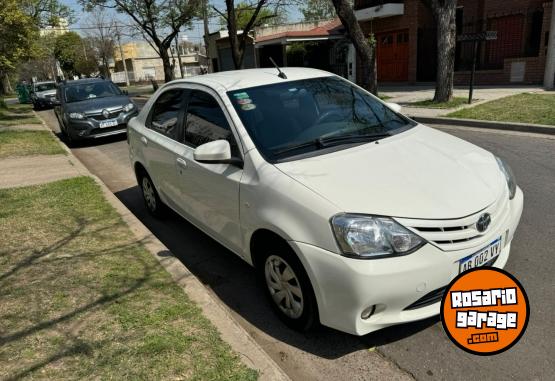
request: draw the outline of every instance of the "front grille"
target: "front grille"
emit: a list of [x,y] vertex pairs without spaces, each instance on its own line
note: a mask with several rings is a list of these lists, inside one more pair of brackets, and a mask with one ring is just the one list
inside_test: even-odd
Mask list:
[[[487,243],[488,238],[488,233],[498,228],[506,219],[509,213],[508,200],[508,196],[506,191],[499,200],[486,208],[469,216],[457,219],[443,220],[427,220],[396,218],[399,223],[413,231],[424,239],[445,251],[463,250],[478,246]],[[479,232],[476,227],[476,223],[485,212],[491,215],[491,224],[485,232]]]
[[120,116],[121,112],[121,110],[117,110],[119,111],[112,111],[110,112],[108,117],[103,116],[105,115],[99,114],[97,114],[87,115],[91,118],[100,121],[111,119],[114,119]]
[[447,286],[444,286],[429,293],[419,299],[415,302],[404,309],[405,310],[412,310],[425,307],[439,302],[442,298]]

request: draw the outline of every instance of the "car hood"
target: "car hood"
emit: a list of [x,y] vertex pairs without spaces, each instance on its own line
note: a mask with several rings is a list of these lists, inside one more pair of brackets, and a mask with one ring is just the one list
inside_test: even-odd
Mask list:
[[52,97],[56,95],[56,89],[51,89],[53,90],[48,90],[44,91],[36,92],[37,97],[41,98]]
[[275,164],[278,169],[327,199],[345,212],[420,219],[449,219],[465,217],[484,209],[500,197],[506,186],[506,182],[493,155],[481,148],[445,133],[419,125],[405,132],[380,141],[310,158]]
[[100,98],[94,98],[79,102],[70,103],[66,103],[64,106],[66,112],[76,112],[87,113],[100,112],[104,109],[108,109],[125,106],[127,104],[132,102],[128,96],[122,95],[124,96],[119,96]]

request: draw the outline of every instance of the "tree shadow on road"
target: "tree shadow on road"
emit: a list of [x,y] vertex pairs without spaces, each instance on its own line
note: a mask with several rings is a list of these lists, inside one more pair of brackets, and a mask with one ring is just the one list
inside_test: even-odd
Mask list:
[[138,186],[118,192],[115,194],[126,206],[199,280],[209,288],[231,309],[243,319],[257,328],[272,339],[281,341],[305,351],[324,358],[335,359],[356,351],[370,347],[379,346],[398,341],[413,335],[437,323],[437,318],[387,328],[362,337],[353,336],[325,327],[319,327],[315,331],[303,334],[289,329],[275,315],[256,279],[253,269],[244,261],[175,213],[169,212],[163,220],[155,219],[146,212]]

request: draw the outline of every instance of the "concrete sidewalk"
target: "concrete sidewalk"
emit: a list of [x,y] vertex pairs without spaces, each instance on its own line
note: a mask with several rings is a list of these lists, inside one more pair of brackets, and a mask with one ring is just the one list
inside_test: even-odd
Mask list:
[[[458,110],[478,105],[490,101],[513,95],[524,93],[539,93],[544,92],[544,88],[537,86],[506,86],[502,87],[478,86],[474,89],[474,101],[472,105],[467,104],[459,107],[447,109],[438,109],[409,106],[408,103],[432,99],[436,88],[432,85],[401,86],[390,85],[379,86],[379,94],[391,97],[387,102],[397,103],[402,106],[402,113],[411,117],[441,117]],[[468,98],[468,86],[457,86],[454,90],[454,96],[459,97]]]

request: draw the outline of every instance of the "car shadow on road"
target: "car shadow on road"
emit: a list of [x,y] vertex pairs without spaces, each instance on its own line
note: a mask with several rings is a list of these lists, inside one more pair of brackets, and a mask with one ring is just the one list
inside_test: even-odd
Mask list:
[[239,320],[243,319],[269,336],[269,340],[279,340],[302,350],[327,359],[335,359],[358,350],[388,344],[413,335],[437,323],[438,317],[418,322],[390,327],[362,337],[353,336],[325,327],[320,327],[311,332],[303,334],[289,329],[276,317],[257,282],[253,269],[244,261],[175,213],[169,212],[163,220],[154,219],[147,213],[138,187],[134,187],[114,193],[138,219],[204,284],[222,301],[230,308]]

